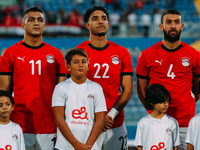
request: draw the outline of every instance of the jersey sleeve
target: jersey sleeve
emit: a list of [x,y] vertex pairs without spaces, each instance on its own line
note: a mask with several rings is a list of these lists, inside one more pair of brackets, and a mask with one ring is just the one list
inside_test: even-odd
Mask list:
[[195,145],[194,136],[195,136],[194,132],[195,128],[194,123],[195,120],[192,118],[190,122],[189,121],[189,125],[188,128],[185,142],[188,143],[193,144],[191,145]]
[[65,65],[65,61],[63,55],[60,50],[58,50],[56,56],[57,54],[57,76],[66,76],[67,72]]
[[126,48],[126,52],[122,61],[123,61],[122,64],[121,76],[122,75],[133,75],[133,70],[131,57],[129,52]]
[[25,147],[25,145],[23,133],[21,128],[18,124],[18,130],[19,134],[18,132],[19,138],[18,149],[21,150],[26,150]]
[[67,99],[67,98],[62,89],[62,86],[60,84],[56,85],[56,86],[53,93],[52,100],[52,107],[57,106],[65,106],[66,102],[65,103],[65,99]]
[[148,79],[149,69],[148,69],[146,61],[144,52],[142,52],[139,56],[136,68],[136,76],[139,78]]
[[174,119],[175,128],[174,129],[173,134],[173,138],[174,144],[173,142],[173,147],[180,145],[179,131],[179,125],[177,121],[177,120]]
[[7,48],[1,56],[0,59],[0,75],[12,75],[13,63],[14,60],[13,55],[11,52],[11,48],[8,48],[8,50]]
[[195,50],[196,54],[195,57],[196,55],[196,63],[194,68],[193,71],[194,76],[196,76],[200,77],[200,52],[199,52]]
[[102,87],[98,84],[95,85],[97,85],[97,89],[96,87],[97,91],[95,97],[95,113],[99,112],[103,112],[104,110],[106,113],[107,109],[105,99],[103,92],[103,91]]
[[139,146],[143,146],[142,139],[143,135],[142,137],[142,131],[143,131],[142,127],[142,123],[141,120],[140,120],[137,125],[137,127],[135,139],[134,144],[136,147]]

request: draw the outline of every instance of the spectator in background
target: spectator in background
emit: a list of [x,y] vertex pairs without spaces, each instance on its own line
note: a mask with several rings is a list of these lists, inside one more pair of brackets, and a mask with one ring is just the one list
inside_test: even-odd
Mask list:
[[144,1],[142,0],[137,0],[134,5],[135,5],[135,8],[138,9],[144,9]]
[[149,30],[151,23],[151,17],[149,13],[145,12],[146,13],[142,14],[141,18],[141,22],[143,29],[143,33],[144,37],[148,37],[149,35]]
[[13,26],[14,24],[14,19],[11,13],[9,12],[4,19],[3,24],[6,26]]
[[119,24],[120,16],[118,12],[116,11],[115,11],[110,15],[110,19],[108,20],[110,20],[110,24],[112,29],[112,35],[118,35],[119,29]]
[[6,14],[5,13],[3,10],[1,4],[0,6],[0,24],[3,24],[4,18]]
[[49,10],[50,11],[46,11],[45,15],[46,13],[46,23],[49,24],[55,24],[56,22],[56,17],[53,12]]
[[130,30],[129,34],[132,35],[134,35],[137,31],[136,23],[137,19],[137,16],[135,12],[133,11],[130,12],[132,13],[129,13],[127,17],[128,23],[129,28]]
[[160,19],[162,15],[158,9],[153,16],[153,22],[154,32],[154,36],[162,34],[160,31],[160,29],[158,27],[160,23]]
[[77,26],[78,27],[82,27],[83,19],[81,15],[80,14],[79,10],[77,9],[73,10],[69,15],[69,20],[68,25]]
[[22,21],[22,17],[20,12],[18,12],[15,17],[15,18],[14,22],[15,20],[15,25],[20,26],[21,26]]

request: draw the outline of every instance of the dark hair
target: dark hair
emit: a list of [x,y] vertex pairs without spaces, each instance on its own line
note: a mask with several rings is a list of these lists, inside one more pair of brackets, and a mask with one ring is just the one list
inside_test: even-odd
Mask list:
[[180,13],[179,11],[172,9],[168,9],[170,10],[167,10],[162,14],[161,19],[161,23],[163,23],[163,17],[168,14],[171,14],[180,15],[182,19],[182,17]]
[[163,85],[157,84],[153,84],[149,86],[145,94],[145,100],[144,98],[145,103],[145,107],[149,110],[152,110],[153,108],[152,104],[162,103],[166,101],[167,100],[169,100],[170,103],[171,99],[171,96],[169,92]]
[[87,23],[91,14],[95,11],[98,10],[103,11],[106,15],[109,20],[109,14],[106,8],[102,6],[94,6],[94,7],[87,9],[84,15],[84,22]]
[[10,93],[10,92],[2,90],[0,90],[0,97],[4,96],[9,98],[12,104],[13,106],[14,104],[14,100]]
[[87,61],[88,59],[87,53],[84,49],[80,48],[73,48],[68,51],[67,52],[65,56],[66,63],[70,65],[70,63],[72,59],[73,56],[76,55],[80,55],[86,57]]
[[43,14],[43,12],[40,8],[36,7],[30,7],[24,12],[24,16],[25,15],[30,12],[39,12]]

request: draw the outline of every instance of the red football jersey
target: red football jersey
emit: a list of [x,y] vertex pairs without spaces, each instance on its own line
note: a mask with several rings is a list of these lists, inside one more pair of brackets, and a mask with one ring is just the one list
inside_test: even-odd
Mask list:
[[64,58],[62,54],[59,50],[44,42],[40,46],[36,47],[32,47],[28,45],[22,41],[21,41],[6,49],[0,58],[0,75],[13,75],[13,87],[15,104],[15,108],[11,115],[11,119],[22,127],[24,133],[43,134],[56,133],[56,127],[53,114],[52,105],[52,96],[54,88],[56,84],[56,78],[59,76],[66,76],[66,71]]
[[[126,75],[133,75],[132,63],[130,54],[127,49],[110,41],[108,41],[106,46],[102,48],[97,48],[91,45],[89,41],[90,40],[87,40],[79,45],[78,48],[82,48],[87,51],[87,53],[89,60],[89,69],[86,76],[89,79],[100,84],[102,86],[106,101],[108,111],[111,109],[118,98],[120,94],[120,86],[121,76]],[[121,126],[124,120],[124,110],[122,110],[119,115],[115,118],[115,120],[113,128]]]
[[171,95],[172,99],[171,98],[170,106],[167,112],[167,114],[175,118],[179,123],[179,127],[187,127],[190,120],[195,114],[195,103],[194,94],[191,92],[192,88],[192,83],[193,75],[200,75],[200,53],[182,41],[179,47],[173,50],[170,50],[163,46],[162,41],[145,50],[140,54],[137,65],[136,69],[136,73],[138,78],[144,78],[149,79],[149,85],[156,83],[161,84],[166,87],[169,91]]

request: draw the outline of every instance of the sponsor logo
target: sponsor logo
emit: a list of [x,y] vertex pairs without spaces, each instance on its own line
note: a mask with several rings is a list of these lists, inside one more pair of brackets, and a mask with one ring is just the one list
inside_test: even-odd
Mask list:
[[117,56],[112,56],[112,63],[116,65],[120,63],[119,57]]
[[20,58],[22,57],[17,57],[18,59],[23,61],[24,62],[25,55],[24,57]]
[[151,150],[166,150],[165,145],[165,143],[164,142],[160,142],[158,145],[157,147],[157,145],[153,145],[150,149]]
[[86,108],[85,107],[81,107],[79,111],[79,109],[74,109],[72,112],[72,117],[75,119],[84,119],[88,120],[87,115]]
[[46,58],[47,62],[51,64],[54,63],[55,59],[54,61],[54,56],[50,55],[47,55]]
[[164,60],[159,61],[157,60],[155,60],[155,62],[160,64],[161,65],[162,65],[162,61]]
[[188,58],[182,58],[182,65],[186,67],[190,65],[190,59]]

